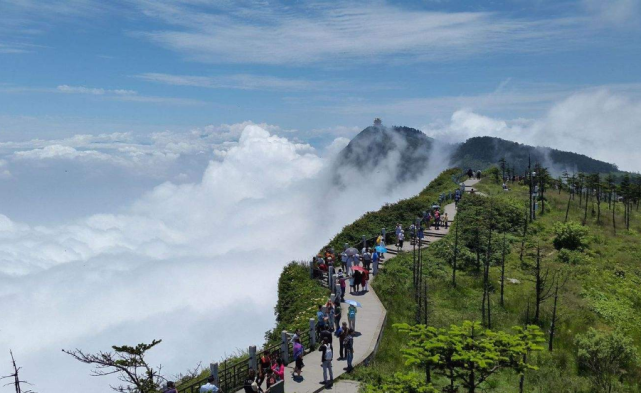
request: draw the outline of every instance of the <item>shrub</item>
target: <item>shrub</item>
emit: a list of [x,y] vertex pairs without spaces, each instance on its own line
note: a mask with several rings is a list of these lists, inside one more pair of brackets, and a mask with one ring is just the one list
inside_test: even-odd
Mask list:
[[554,230],[556,236],[553,242],[556,249],[558,250],[562,249],[573,250],[583,250],[587,247],[589,242],[588,235],[589,232],[587,228],[575,222],[563,223],[556,222],[554,226]]
[[635,368],[638,363],[638,357],[636,348],[633,343],[632,339],[617,331],[613,332],[601,332],[591,328],[587,333],[577,335],[575,339],[575,343],[579,349],[577,354],[580,370],[587,372],[595,385],[600,391],[606,392],[610,392]]

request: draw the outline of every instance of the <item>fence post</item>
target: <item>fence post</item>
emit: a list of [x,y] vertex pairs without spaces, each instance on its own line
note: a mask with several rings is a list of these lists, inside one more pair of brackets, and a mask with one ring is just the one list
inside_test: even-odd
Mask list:
[[340,299],[342,296],[342,291],[339,280],[336,280],[335,285],[335,291],[336,297]]
[[329,266],[328,271],[328,286],[330,290],[330,292],[334,293],[334,284],[333,286],[334,280],[334,268],[333,266]]
[[256,372],[258,371],[257,366],[257,361],[256,346],[250,346],[249,349],[249,363],[250,369],[252,369]]
[[316,327],[315,325],[316,321],[314,318],[310,318],[310,329],[309,327],[310,342],[311,346],[315,346],[316,344]]
[[283,330],[281,333],[281,357],[285,365],[289,363],[289,355],[288,340],[288,336],[287,331]]
[[214,379],[214,384],[218,387],[220,387],[219,370],[219,364],[217,363],[210,363],[210,373],[211,375]]

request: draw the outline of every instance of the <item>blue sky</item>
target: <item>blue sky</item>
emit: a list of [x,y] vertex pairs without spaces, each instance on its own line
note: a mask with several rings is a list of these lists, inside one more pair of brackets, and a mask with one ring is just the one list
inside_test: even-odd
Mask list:
[[[340,127],[364,127],[378,114],[390,123],[421,127],[449,117],[462,106],[500,118],[536,117],[572,91],[593,87],[638,83],[641,52],[640,6],[637,0],[524,1],[454,1],[354,2],[336,4],[332,2],[190,1],[157,1],[135,0],[107,2],[88,0],[53,1],[43,5],[31,0],[0,2],[3,26],[0,31],[0,140],[51,138],[79,133],[179,131],[212,124],[232,124],[248,120],[303,131]],[[500,93],[508,101],[485,106],[476,103],[478,97]],[[415,103],[401,111],[395,110],[408,100]]]
[[[109,392],[107,380],[91,377],[88,368],[59,352],[61,348],[82,348],[91,352],[162,337],[164,343],[151,360],[169,373],[183,372],[201,360],[205,364],[250,345],[260,345],[266,330],[273,327],[278,276],[285,262],[304,259],[361,214],[415,194],[449,164],[447,146],[430,150],[424,174],[415,181],[397,185],[398,156],[393,155],[364,170],[334,165],[337,152],[377,116],[387,125],[408,125],[446,142],[459,142],[473,136],[486,135],[582,153],[618,164],[623,169],[641,171],[641,72],[641,0],[511,0],[371,2],[180,0],[0,0],[0,316],[0,357],[12,348],[34,390],[61,393],[73,386],[77,391]],[[350,184],[336,188],[337,173]],[[33,314],[50,323],[33,324]],[[216,296],[206,296],[207,288],[216,288]]]

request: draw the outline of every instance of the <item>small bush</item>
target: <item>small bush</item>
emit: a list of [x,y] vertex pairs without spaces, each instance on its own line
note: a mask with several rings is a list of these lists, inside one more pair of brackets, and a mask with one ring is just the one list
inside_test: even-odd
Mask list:
[[557,250],[565,249],[570,250],[584,250],[588,245],[589,241],[588,237],[589,229],[575,222],[563,223],[556,222],[554,226],[554,231],[556,236],[553,242],[554,246]]

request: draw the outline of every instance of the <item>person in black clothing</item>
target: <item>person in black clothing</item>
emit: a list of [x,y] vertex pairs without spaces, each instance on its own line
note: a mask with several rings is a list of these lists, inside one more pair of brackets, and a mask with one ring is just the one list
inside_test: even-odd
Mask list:
[[321,331],[320,336],[320,341],[323,342],[327,342],[331,344],[332,342],[332,334],[327,326]]
[[260,358],[259,359],[259,375],[256,381],[259,387],[261,386],[266,377],[268,369],[269,370],[271,370],[271,358],[269,354],[265,352],[264,352]]
[[256,385],[258,389],[259,390],[253,390],[255,389],[251,386],[256,382],[256,374],[254,370],[250,369],[246,378],[243,385],[244,391],[246,393],[248,393],[263,392],[262,388],[257,384]]
[[362,279],[362,274],[359,270],[355,271],[353,275],[354,279],[355,292],[359,292],[360,290],[360,286]]

